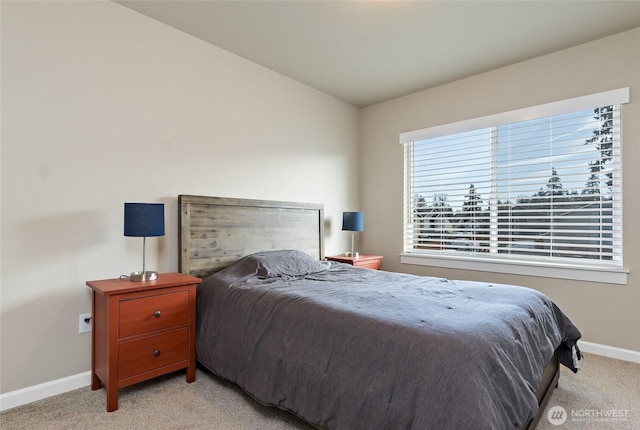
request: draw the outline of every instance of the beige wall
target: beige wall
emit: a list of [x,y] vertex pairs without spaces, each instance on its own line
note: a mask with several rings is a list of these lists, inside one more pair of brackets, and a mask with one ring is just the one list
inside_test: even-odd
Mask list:
[[84,372],[90,369],[90,334],[78,334],[78,314],[91,312],[91,297],[84,281],[118,276],[141,268],[142,240],[123,237],[123,202],[132,201],[166,203],[166,236],[147,240],[148,267],[165,272],[177,270],[177,195],[181,193],[324,203],[328,222],[326,252],[336,254],[350,245],[349,237],[340,231],[341,211],[357,209],[357,155],[359,111],[354,107],[111,2],[1,2],[2,11],[1,308],[1,393]]
[[[367,216],[366,231],[362,234],[364,252],[384,254],[383,269],[419,274],[525,285],[542,291],[553,299],[581,329],[584,340],[640,352],[640,168],[640,28],[631,31],[459,81],[366,108],[362,112],[360,141],[362,149],[361,169],[362,207]],[[520,108],[627,86],[631,89],[631,102],[623,106],[624,263],[629,272],[628,285],[619,285],[572,281],[528,276],[512,276],[486,272],[457,270],[401,264],[399,256],[402,249],[403,148],[398,144],[399,133]]]

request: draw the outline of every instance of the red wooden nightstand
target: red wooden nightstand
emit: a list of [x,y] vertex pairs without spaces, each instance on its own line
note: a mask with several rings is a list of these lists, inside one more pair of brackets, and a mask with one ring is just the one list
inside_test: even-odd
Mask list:
[[357,257],[345,256],[330,256],[326,257],[327,260],[345,263],[358,267],[380,270],[381,264],[382,256],[374,255],[361,255]]
[[86,283],[93,291],[92,372],[91,390],[98,390],[105,384],[107,392],[107,412],[115,411],[118,407],[118,389],[186,367],[186,379],[188,383],[195,382],[195,337],[196,285],[200,283],[201,279],[179,273],[159,274],[157,280],[134,282],[124,278],[90,281]]

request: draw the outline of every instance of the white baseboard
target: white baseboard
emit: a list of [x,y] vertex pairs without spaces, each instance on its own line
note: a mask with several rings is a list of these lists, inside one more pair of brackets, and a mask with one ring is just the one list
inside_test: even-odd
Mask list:
[[[18,390],[2,394],[0,394],[0,412],[23,405],[80,388],[90,386],[91,382],[91,372],[87,371],[82,373]],[[640,352],[580,340],[578,344],[582,352],[594,354],[616,359],[638,363],[640,363]]]
[[0,412],[19,406],[34,402],[42,399],[60,394],[80,388],[91,385],[91,372],[87,371],[82,373],[62,378],[22,389],[0,394]]
[[580,340],[578,341],[578,345],[581,351],[586,353],[590,353],[607,357],[631,362],[640,363],[640,352],[636,351],[619,348]]

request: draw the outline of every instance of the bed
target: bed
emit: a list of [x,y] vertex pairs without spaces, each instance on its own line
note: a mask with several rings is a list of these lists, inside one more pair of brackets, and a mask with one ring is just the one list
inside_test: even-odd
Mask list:
[[179,199],[180,272],[204,278],[197,295],[196,356],[199,364],[221,377],[237,384],[259,402],[286,410],[319,428],[340,429],[427,429],[533,429],[558,380],[560,362],[575,371],[580,354],[577,343],[581,333],[553,302],[539,292],[522,287],[424,277],[358,268],[344,264],[323,261],[324,216],[322,205],[313,204],[181,195]]

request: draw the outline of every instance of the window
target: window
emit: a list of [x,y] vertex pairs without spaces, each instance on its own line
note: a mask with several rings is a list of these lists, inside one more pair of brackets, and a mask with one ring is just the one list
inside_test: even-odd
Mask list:
[[627,88],[507,113],[401,134],[405,155],[404,257],[431,257],[525,264],[531,267],[551,266],[589,269],[622,270],[622,239],[621,104],[629,101]]

